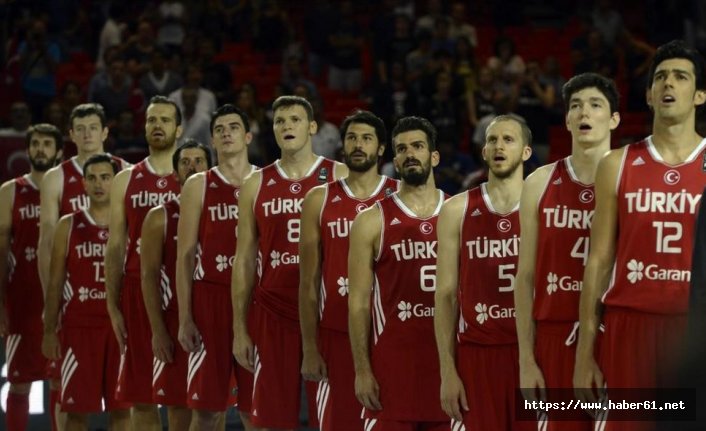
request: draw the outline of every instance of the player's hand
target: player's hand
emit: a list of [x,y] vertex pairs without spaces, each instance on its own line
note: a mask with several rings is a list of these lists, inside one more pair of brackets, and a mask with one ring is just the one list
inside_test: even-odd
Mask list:
[[546,387],[542,372],[539,368],[534,360],[520,363],[520,388],[524,398],[529,401],[546,401]]
[[356,373],[355,382],[355,393],[358,401],[370,410],[383,410],[379,398],[379,386],[372,372],[365,372],[363,373]]
[[325,363],[317,348],[310,352],[304,352],[303,355],[301,370],[301,374],[305,380],[314,381],[320,381],[327,378],[327,368]]
[[202,340],[201,335],[192,319],[187,321],[180,323],[178,338],[183,349],[187,352],[197,352],[201,347]]
[[51,360],[57,360],[61,358],[61,348],[59,338],[56,333],[45,333],[42,340],[42,345],[41,347],[43,355],[47,358]]
[[235,336],[233,342],[233,354],[235,357],[237,362],[244,368],[253,373],[255,372],[254,361],[254,347],[251,339],[247,333],[243,333]]
[[601,371],[594,358],[591,357],[586,359],[582,358],[577,358],[574,371],[573,382],[575,395],[579,401],[590,402],[597,402],[604,397],[604,379]]
[[123,316],[120,310],[114,309],[109,309],[109,314],[111,321],[112,326],[118,343],[121,354],[124,354],[126,349],[127,332]]
[[155,331],[153,329],[152,344],[153,354],[159,361],[167,363],[173,362],[174,348],[174,343],[167,331],[163,330]]
[[442,410],[451,418],[460,422],[463,420],[463,413],[468,411],[469,409],[463,384],[455,369],[442,375],[440,393]]
[[0,305],[0,338],[5,338],[8,334],[8,320],[6,311],[4,305]]

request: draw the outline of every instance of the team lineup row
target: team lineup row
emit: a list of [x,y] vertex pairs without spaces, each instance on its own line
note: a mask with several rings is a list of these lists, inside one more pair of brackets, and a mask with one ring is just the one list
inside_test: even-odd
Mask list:
[[644,430],[655,429],[655,422],[611,422],[611,411],[559,421],[541,410],[528,419],[518,416],[518,387],[526,400],[547,399],[546,390],[575,388],[580,400],[594,399],[594,388],[657,388],[675,386],[677,357],[686,330],[694,225],[706,179],[702,164],[706,143],[695,130],[696,109],[706,101],[704,59],[677,40],[659,48],[651,66],[646,98],[654,114],[653,135],[640,142],[610,151],[610,132],[619,126],[618,94],[613,81],[592,72],[574,77],[563,87],[567,127],[572,137],[570,157],[542,167],[523,180],[523,164],[533,152],[531,128],[516,115],[497,116],[487,129],[482,155],[488,167],[488,182],[450,198],[436,188],[432,171],[439,162],[434,125],[419,117],[401,118],[392,130],[390,148],[399,181],[378,175],[378,161],[387,147],[385,123],[369,111],[356,111],[341,124],[344,164],[313,154],[310,141],[317,128],[310,103],[298,96],[282,96],[273,103],[273,130],[282,158],[260,170],[248,162],[247,147],[252,139],[246,114],[229,104],[215,110],[210,127],[217,163],[214,167],[209,147],[191,139],[176,147],[182,129],[178,106],[157,95],[146,109],[145,133],[151,155],[134,167],[102,151],[108,132],[100,105],[82,104],[72,110],[70,135],[79,153],[61,164],[61,132],[46,123],[31,126],[27,138],[31,173],[2,184],[0,230],[0,334],[7,338],[8,429],[26,429],[27,397],[32,380],[51,379],[53,426],[60,430],[87,429],[87,414],[108,409],[112,429],[161,430],[157,404],[167,405],[169,430],[223,429],[225,410],[236,404],[246,429],[297,429],[302,378],[306,381],[310,424],[324,430],[506,430]]

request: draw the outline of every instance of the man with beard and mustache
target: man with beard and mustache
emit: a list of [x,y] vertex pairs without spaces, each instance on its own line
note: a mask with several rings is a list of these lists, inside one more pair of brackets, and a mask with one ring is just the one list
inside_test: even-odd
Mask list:
[[143,430],[161,430],[160,419],[152,397],[152,368],[153,360],[150,327],[141,290],[140,241],[142,222],[150,209],[175,198],[179,192],[179,182],[174,174],[172,162],[176,141],[181,134],[181,114],[175,103],[162,96],[156,96],[151,99],[146,111],[145,134],[149,147],[150,155],[130,169],[121,171],[114,179],[111,189],[111,209],[109,235],[104,262],[108,312],[123,356],[123,364],[116,389],[117,399],[134,403],[132,415],[133,428]]
[[42,332],[43,292],[39,277],[36,255],[36,250],[39,234],[40,195],[39,187],[46,171],[53,167],[62,154],[63,138],[58,128],[49,124],[38,124],[30,127],[26,136],[27,150],[31,168],[29,173],[6,182],[0,188],[0,242],[0,337],[6,338],[7,374],[10,386],[7,398],[6,421],[7,430],[26,430],[29,416],[29,394],[33,381],[44,380],[47,376],[47,363],[41,352]]
[[455,423],[462,423],[466,430],[526,430],[534,425],[528,421],[518,421],[515,414],[516,389],[519,384],[518,352],[514,313],[513,283],[518,258],[520,229],[519,204],[523,183],[523,164],[531,155],[531,132],[524,120],[514,115],[503,115],[496,118],[488,125],[482,155],[489,168],[488,182],[452,198],[443,205],[439,218],[437,270],[438,274],[434,318],[441,373],[441,406]]
[[384,154],[386,135],[385,123],[369,111],[358,111],[344,120],[340,130],[345,162],[349,169],[348,177],[313,188],[307,195],[302,205],[301,236],[299,244],[300,266],[299,313],[302,336],[303,358],[301,371],[304,379],[319,382],[318,411],[321,431],[359,431],[363,425],[360,415],[360,407],[356,401],[354,389],[354,372],[348,332],[348,286],[347,253],[349,242],[349,228],[357,214],[397,190],[399,182],[378,174],[378,159]]
[[439,154],[436,148],[436,130],[428,120],[417,117],[405,117],[398,121],[392,133],[395,168],[402,178],[400,190],[359,214],[352,225],[348,258],[349,294],[349,330],[355,370],[355,395],[364,407],[363,415],[365,429],[369,431],[414,430],[449,431],[449,421],[439,402],[439,362],[435,344],[433,322],[436,281],[436,232],[438,215],[445,198],[444,193],[436,188],[431,169],[439,164]]
[[[180,199],[176,198],[150,210],[144,220],[141,232],[141,250],[140,257],[142,282],[141,287],[147,314],[151,325],[153,355],[155,359],[152,386],[154,403],[167,406],[168,429],[176,431],[188,430],[192,420],[192,412],[187,408],[186,385],[188,354],[176,343],[178,332],[178,321],[176,289],[176,270],[177,226],[180,219]],[[182,187],[188,178],[211,167],[211,150],[203,144],[192,139],[187,139],[175,152],[172,159],[172,165]]]

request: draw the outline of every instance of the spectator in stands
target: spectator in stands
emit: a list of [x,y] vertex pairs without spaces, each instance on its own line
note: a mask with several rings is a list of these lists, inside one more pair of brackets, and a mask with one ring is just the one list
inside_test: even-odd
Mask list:
[[466,15],[466,11],[465,2],[457,1],[452,4],[450,16],[451,16],[449,31],[449,36],[454,40],[460,37],[465,37],[474,49],[478,44],[476,29],[468,23],[468,19]]
[[122,41],[122,34],[126,27],[126,24],[122,22],[123,8],[120,3],[111,3],[108,9],[108,14],[107,19],[103,25],[99,37],[99,42],[96,66],[97,69],[103,69],[106,65],[104,58],[107,49],[111,47],[115,47],[120,45]]
[[383,83],[388,81],[389,66],[394,62],[406,60],[408,54],[414,50],[416,44],[412,33],[411,20],[407,15],[401,14],[396,14],[394,22],[394,31],[392,37],[376,48],[377,60],[376,59],[378,77],[379,81]]
[[185,108],[182,102],[182,92],[184,88],[189,87],[197,90],[197,95],[196,110],[202,113],[202,114],[210,116],[215,110],[217,106],[215,96],[212,91],[202,87],[203,75],[200,66],[194,63],[187,64],[186,73],[186,81],[183,87],[173,92],[169,95],[169,99],[175,102],[182,112],[183,112]]
[[522,77],[525,71],[525,64],[523,60],[515,51],[515,44],[512,39],[505,36],[498,36],[495,43],[494,56],[488,59],[487,65],[495,73],[499,80],[503,81],[507,84],[510,84]]
[[588,33],[576,39],[572,45],[572,49],[581,52],[576,56],[577,62],[574,66],[574,74],[578,74],[586,72],[594,72],[610,78],[615,78],[617,71],[618,61],[613,49],[605,44],[599,31],[594,28],[588,30]]
[[410,83],[415,81],[421,77],[428,66],[431,62],[433,53],[431,47],[432,36],[430,31],[424,30],[417,34],[416,38],[417,42],[416,48],[406,56],[405,64],[407,73],[407,78]]
[[236,106],[242,110],[248,117],[252,139],[248,148],[249,160],[259,166],[264,166],[266,157],[264,148],[260,145],[261,141],[261,135],[267,127],[264,108],[257,102],[257,95],[255,87],[250,82],[242,85],[238,92],[236,100]]
[[339,14],[336,21],[337,25],[329,37],[329,42],[332,49],[328,79],[329,89],[347,92],[358,92],[362,86],[362,71],[361,56],[363,45],[363,39],[360,25],[354,16],[353,3],[349,0],[339,2]]
[[436,128],[439,136],[443,136],[447,139],[458,139],[462,132],[462,115],[464,111],[465,100],[463,91],[459,92],[452,91],[454,81],[454,77],[450,71],[442,70],[436,76],[436,84],[434,93],[421,108],[422,115],[430,121]]
[[31,116],[30,109],[27,103],[19,101],[12,104],[10,110],[10,122],[8,127],[0,129],[0,137],[11,137],[22,138],[26,137],[27,131],[32,121]]
[[[94,100],[96,89],[102,86],[107,85],[108,81],[108,75],[107,66],[102,68],[96,69],[95,74],[90,78],[86,96],[87,100]],[[120,55],[120,47],[116,46],[110,46],[103,52],[103,64],[105,65],[109,64],[114,56]],[[132,76],[128,75],[127,79],[130,85],[133,83]],[[73,108],[72,106],[69,110]]]
[[41,117],[45,107],[56,95],[55,76],[56,69],[60,59],[60,50],[56,43],[49,41],[45,23],[41,20],[35,20],[31,25],[28,31],[26,40],[19,45],[20,70],[22,79],[22,86],[24,98],[28,105],[33,118],[38,121]]
[[185,23],[188,12],[186,8],[182,2],[178,0],[163,0],[158,8],[158,13],[160,21],[160,25],[157,37],[158,44],[166,48],[170,52],[178,51],[181,44],[185,36]]
[[426,14],[419,18],[416,23],[415,33],[418,35],[423,32],[433,33],[435,26],[436,20],[440,18],[449,19],[449,17],[443,13],[443,4],[441,0],[428,0],[426,3]]
[[548,111],[554,104],[556,95],[553,87],[540,80],[540,70],[539,65],[536,60],[532,60],[527,63],[525,72],[521,79],[517,82],[513,89],[512,110],[525,119],[526,123],[531,125],[533,138],[533,146],[546,145],[548,142]]
[[312,149],[315,154],[320,155],[333,160],[339,160],[340,151],[342,147],[340,132],[337,126],[330,122],[326,121],[323,115],[324,107],[322,99],[311,100],[314,111],[314,117],[318,127],[316,132],[312,137]]
[[[565,108],[561,97],[563,85],[565,84],[566,80],[561,74],[559,63],[555,56],[549,56],[545,58],[541,73],[539,78],[541,83],[552,88],[555,96],[553,105],[548,109],[551,124],[563,124],[564,120]],[[644,91],[645,85],[642,89],[644,99]],[[644,100],[641,99],[641,104],[644,105]]]
[[152,53],[156,46],[152,25],[147,19],[142,19],[138,22],[136,34],[132,36],[128,39],[124,54],[127,61],[127,71],[136,79],[143,74],[149,69],[150,58]]
[[216,98],[219,107],[223,104],[232,102],[234,98],[234,92],[232,84],[232,76],[229,64],[215,61],[216,53],[215,43],[212,38],[204,36],[199,39],[198,46],[198,60],[202,69],[204,87],[213,92]]
[[593,26],[600,34],[604,43],[608,46],[614,46],[621,34],[625,30],[622,18],[619,12],[613,8],[613,3],[609,0],[597,0],[592,14],[592,22]]
[[651,62],[656,50],[652,46],[625,30],[618,36],[618,48],[621,52],[628,76],[627,77],[628,92],[627,99],[627,109],[630,111],[644,111],[648,109],[644,102],[645,94],[645,90],[647,83],[647,73]]
[[308,53],[308,69],[311,76],[317,78],[321,76],[328,61],[331,51],[331,47],[329,41],[329,37],[336,22],[335,19],[336,13],[329,1],[321,0],[315,0],[312,5],[308,8],[304,18],[304,37],[309,50]]
[[198,89],[191,87],[183,87],[181,94],[181,102],[184,107],[182,111],[182,134],[179,139],[180,143],[190,138],[207,145],[210,145],[211,139],[210,122],[211,116],[198,111],[196,106],[198,95]]
[[120,112],[128,109],[139,110],[143,108],[144,99],[141,92],[130,84],[127,74],[125,61],[122,57],[117,55],[112,57],[108,66],[108,78],[107,82],[101,84],[96,88],[92,98],[88,102],[94,102],[103,106],[109,124],[116,122]]
[[444,51],[453,52],[455,47],[455,41],[450,37],[449,19],[445,17],[440,17],[435,20],[434,29],[432,36],[431,47],[433,52]]
[[268,63],[274,63],[281,59],[281,54],[283,49],[289,41],[290,25],[286,11],[281,8],[277,0],[265,0],[260,8],[256,8],[254,12],[253,21],[255,32],[253,46],[265,54],[265,58]]
[[55,100],[48,105],[45,110],[43,122],[56,126],[61,132],[63,136],[68,136],[68,131],[69,113],[64,109],[64,105],[58,101]]
[[405,70],[404,63],[398,61],[391,64],[390,77],[388,82],[384,84],[378,84],[373,94],[373,111],[384,120],[387,126],[392,127],[398,119],[416,113],[417,103],[416,93],[408,83],[406,76],[410,76]]
[[458,138],[453,136],[447,136],[439,135],[438,144],[439,151],[441,156],[439,164],[434,168],[435,182],[438,188],[450,195],[454,195],[475,185],[481,181],[485,176],[485,170],[483,166],[478,163],[469,155],[459,150]]
[[150,56],[150,69],[139,79],[139,86],[143,93],[146,100],[150,100],[153,96],[158,95],[167,96],[181,87],[183,83],[180,76],[167,68],[166,51],[160,47],[155,47]]
[[144,132],[138,133],[136,130],[134,113],[130,109],[120,112],[116,126],[110,130],[115,133],[113,147],[116,154],[124,158],[127,152],[139,150],[147,150],[147,143],[144,136]]
[[495,105],[496,97],[499,92],[497,88],[495,73],[489,67],[485,66],[480,68],[478,75],[478,82],[475,90],[473,93],[472,101],[469,105],[469,119],[471,126],[475,128],[481,118],[488,116],[495,116]]
[[318,97],[318,92],[315,83],[305,77],[302,68],[303,62],[300,54],[292,53],[287,56],[282,68],[282,76],[281,83],[287,91],[292,91],[299,85],[307,86],[310,96],[306,99]]

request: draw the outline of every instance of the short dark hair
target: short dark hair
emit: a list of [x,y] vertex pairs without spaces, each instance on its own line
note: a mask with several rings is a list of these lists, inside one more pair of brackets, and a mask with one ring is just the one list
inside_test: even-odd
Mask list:
[[379,146],[384,146],[387,139],[387,131],[383,120],[372,113],[373,112],[362,110],[356,110],[354,113],[346,117],[340,127],[340,132],[341,140],[345,142],[345,136],[351,124],[365,124],[374,128],[378,141]]
[[615,113],[619,111],[619,94],[616,86],[613,80],[596,73],[588,72],[573,76],[562,88],[562,95],[564,102],[564,108],[568,111],[571,97],[576,93],[587,88],[595,88],[603,94],[609,102],[611,113]]
[[493,118],[486,128],[486,131],[495,123],[503,121],[513,121],[520,125],[523,140],[525,146],[531,146],[533,138],[531,130],[525,120],[521,117],[515,114],[505,114],[503,115],[499,115]]
[[430,152],[431,151],[437,151],[437,130],[431,122],[425,118],[414,116],[407,116],[409,117],[404,117],[398,120],[393,129],[392,134],[392,142],[393,146],[395,137],[401,133],[416,130],[421,130],[426,134]]
[[75,106],[72,110],[69,119],[69,125],[73,130],[73,122],[75,118],[82,118],[87,117],[91,115],[96,115],[100,118],[101,127],[103,128],[107,127],[107,123],[106,116],[104,109],[101,104],[95,103],[86,103]]
[[45,123],[38,123],[40,124],[31,125],[28,129],[26,135],[26,144],[28,149],[34,134],[38,134],[51,136],[54,140],[55,144],[55,148],[57,152],[63,149],[64,143],[63,135],[59,129],[55,126],[51,124]]
[[182,115],[180,110],[178,106],[175,102],[164,96],[160,95],[156,95],[151,98],[148,105],[161,104],[165,104],[173,106],[175,110],[175,121],[177,126],[180,126],[182,122]]
[[186,138],[182,144],[178,146],[172,157],[173,168],[175,172],[178,170],[179,161],[183,150],[193,148],[201,149],[205,154],[207,165],[209,169],[213,166],[212,161],[212,157],[210,148],[204,144],[196,140],[191,138]]
[[691,62],[693,65],[696,83],[696,89],[702,90],[705,89],[704,74],[706,70],[704,57],[696,50],[690,47],[682,40],[672,40],[658,48],[652,60],[648,73],[647,88],[651,87],[656,69],[662,62],[671,59],[685,59]]
[[109,155],[105,153],[101,153],[99,154],[95,154],[89,157],[86,161],[83,166],[83,175],[86,176],[88,167],[95,164],[108,163],[112,166],[114,175],[118,173],[121,169],[117,162]]
[[308,121],[314,121],[314,112],[311,103],[304,98],[299,96],[291,95],[285,95],[277,98],[273,103],[272,107],[273,113],[282,108],[286,108],[298,105],[303,107],[307,113],[307,117]]
[[219,117],[232,114],[236,114],[240,117],[246,132],[249,132],[250,130],[249,120],[247,114],[243,110],[232,104],[224,104],[216,109],[213,113],[211,119],[210,124],[210,128],[211,136],[213,136],[215,122]]

